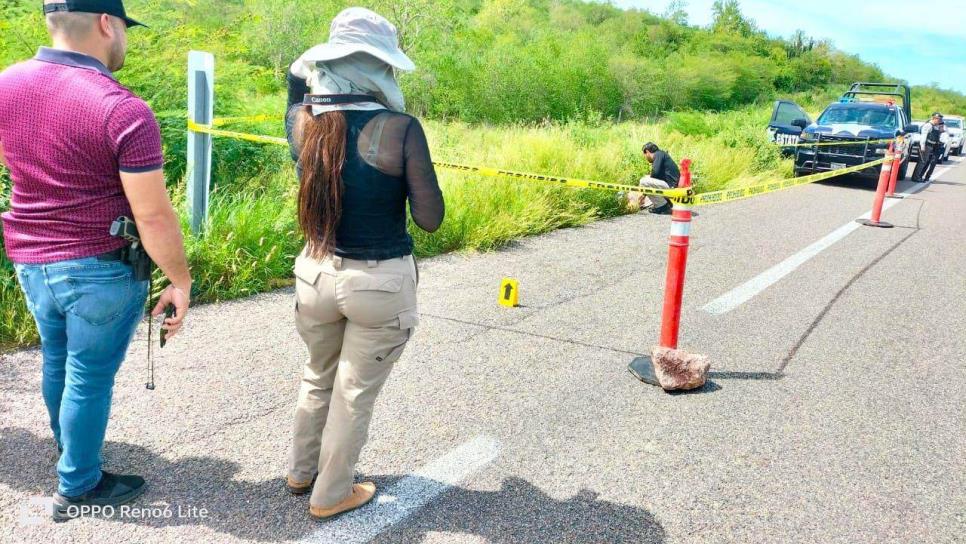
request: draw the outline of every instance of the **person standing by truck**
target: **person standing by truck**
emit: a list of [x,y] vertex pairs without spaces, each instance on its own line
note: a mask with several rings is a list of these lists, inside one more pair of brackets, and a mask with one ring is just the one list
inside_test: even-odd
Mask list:
[[912,177],[914,182],[922,183],[929,180],[932,174],[938,160],[937,150],[941,154],[942,114],[935,112],[928,123],[924,123],[920,130],[922,137],[921,149],[918,162]]

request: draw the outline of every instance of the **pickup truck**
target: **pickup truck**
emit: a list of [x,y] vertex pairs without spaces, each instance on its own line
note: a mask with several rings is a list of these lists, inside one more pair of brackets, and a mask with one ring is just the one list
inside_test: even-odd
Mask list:
[[959,116],[954,116],[948,115],[944,117],[945,127],[950,139],[949,145],[951,154],[958,156],[962,154],[964,146],[966,143],[964,133],[964,118]]
[[[798,104],[784,100],[777,101],[768,130],[776,144],[784,145],[786,153],[795,155],[795,175],[805,175],[855,166],[882,158],[890,145],[886,142],[872,143],[881,140],[888,140],[915,131],[910,124],[910,92],[908,86],[899,84],[854,83],[838,102],[829,105],[814,123]],[[903,158],[899,173],[900,179],[906,178],[910,158],[908,152]],[[878,178],[880,167],[870,167],[857,174],[864,177]],[[896,97],[902,101],[901,105],[896,105]],[[864,100],[871,96],[874,100]]]

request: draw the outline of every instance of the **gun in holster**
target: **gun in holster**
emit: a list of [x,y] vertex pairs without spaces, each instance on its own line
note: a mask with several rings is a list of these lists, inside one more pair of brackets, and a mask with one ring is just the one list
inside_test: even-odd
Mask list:
[[150,280],[155,264],[147,253],[142,244],[135,222],[124,215],[116,219],[112,224],[110,230],[111,236],[122,238],[131,244],[123,249],[122,261],[132,266],[135,280],[140,281]]

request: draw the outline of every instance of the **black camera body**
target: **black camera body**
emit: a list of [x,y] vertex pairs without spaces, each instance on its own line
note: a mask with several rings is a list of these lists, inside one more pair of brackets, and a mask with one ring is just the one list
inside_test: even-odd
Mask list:
[[131,244],[124,249],[123,261],[132,266],[135,280],[140,281],[146,281],[150,279],[154,269],[155,264],[145,250],[141,242],[135,221],[125,216],[115,219],[110,228],[110,235],[124,239]]

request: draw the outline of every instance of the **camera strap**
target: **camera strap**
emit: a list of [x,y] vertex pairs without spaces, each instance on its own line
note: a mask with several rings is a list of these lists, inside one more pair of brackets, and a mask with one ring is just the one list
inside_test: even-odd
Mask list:
[[369,102],[380,103],[376,97],[368,95],[338,94],[304,94],[303,106],[326,106],[361,103],[371,103]]

